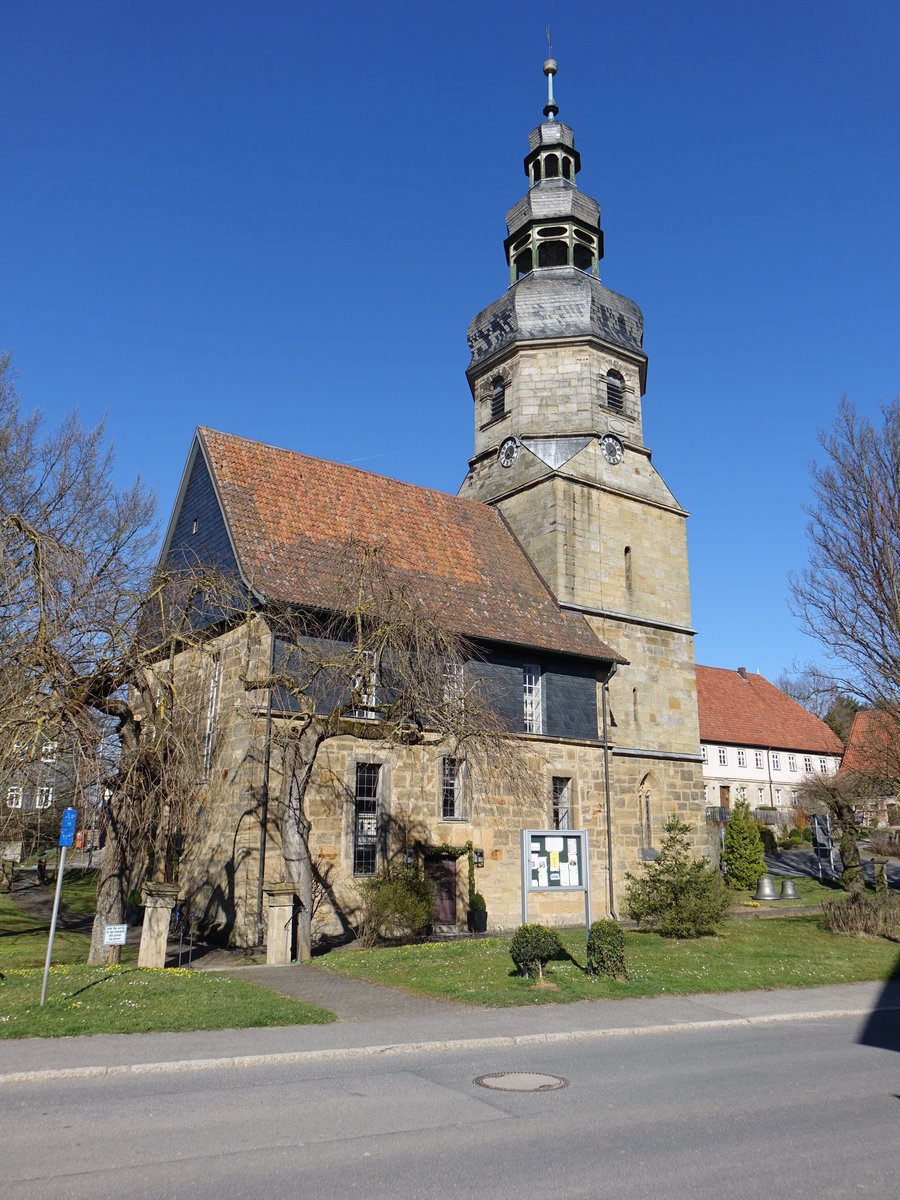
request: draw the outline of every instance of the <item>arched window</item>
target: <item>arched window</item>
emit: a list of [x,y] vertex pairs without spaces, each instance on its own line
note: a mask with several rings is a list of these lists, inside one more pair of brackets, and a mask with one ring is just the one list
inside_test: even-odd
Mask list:
[[612,369],[607,372],[606,381],[607,402],[608,406],[618,411],[622,411],[624,407],[625,384],[622,375],[617,371]]
[[490,420],[497,420],[505,414],[505,384],[502,378],[498,376],[492,380],[492,385],[490,415]]
[[547,241],[540,243],[538,250],[538,267],[546,267],[567,265],[568,257],[568,248],[565,242],[559,241]]
[[517,279],[527,274],[532,270],[533,263],[532,250],[528,249],[517,254],[515,259],[516,275]]
[[636,725],[639,719],[638,706],[638,690],[635,686],[632,691],[633,713],[633,720]]
[[625,586],[626,592],[631,593],[633,584],[632,577],[632,552],[630,546],[626,546],[624,550]]
[[562,160],[562,174],[565,179],[570,180],[571,178],[571,160],[567,157],[564,156]]
[[652,772],[644,776],[640,783],[638,790],[638,812],[640,828],[640,837],[642,857],[647,858],[656,857],[656,853],[652,849],[652,835],[651,812],[653,794],[656,788],[656,780]]
[[545,178],[551,178],[558,177],[559,173],[559,159],[554,153],[546,157],[544,161],[544,170]]
[[584,271],[591,271],[593,264],[593,257],[591,249],[577,242],[574,247],[574,256],[573,261],[575,267]]
[[541,163],[538,158],[533,164],[533,178],[535,184],[541,181]]

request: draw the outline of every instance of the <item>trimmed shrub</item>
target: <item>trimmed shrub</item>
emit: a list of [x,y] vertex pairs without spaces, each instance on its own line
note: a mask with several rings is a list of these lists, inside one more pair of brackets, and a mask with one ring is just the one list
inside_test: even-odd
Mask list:
[[475,911],[485,912],[487,911],[485,898],[480,893],[474,892],[471,897],[469,904],[469,911]]
[[730,901],[721,876],[703,860],[693,860],[688,840],[690,828],[673,814],[666,823],[665,833],[659,857],[645,866],[643,877],[627,874],[625,901],[627,913],[642,926],[655,930],[663,936],[692,938],[715,932],[726,916]]
[[731,888],[748,889],[755,888],[759,877],[766,874],[762,843],[757,823],[750,813],[749,805],[744,801],[737,801],[731,814],[725,832],[723,853],[727,870],[726,881]]
[[830,932],[859,933],[888,938],[894,937],[900,925],[900,897],[892,894],[873,896],[857,891],[842,899],[823,902],[823,909]]
[[601,919],[591,924],[587,944],[587,960],[589,972],[602,974],[613,978],[620,976],[628,977],[625,954],[626,943],[625,934],[620,924],[614,919]]
[[415,866],[387,864],[377,875],[359,885],[360,902],[360,917],[357,928],[357,939],[366,948],[373,946],[379,937],[400,939],[418,936],[426,932],[432,923],[434,900],[433,888],[429,880],[421,875]]
[[554,929],[538,924],[525,924],[519,926],[514,933],[510,946],[510,954],[519,972],[527,978],[535,971],[539,980],[543,980],[543,966],[549,961],[566,956],[558,933]]
[[774,829],[770,826],[758,823],[758,830],[764,853],[773,854],[777,853],[778,845]]

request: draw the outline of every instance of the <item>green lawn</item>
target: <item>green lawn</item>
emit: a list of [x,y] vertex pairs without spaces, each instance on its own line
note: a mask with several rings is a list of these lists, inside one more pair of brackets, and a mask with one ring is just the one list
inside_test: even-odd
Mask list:
[[[95,912],[97,889],[99,874],[98,870],[77,869],[71,870],[67,868],[64,874],[61,895],[61,904],[73,912],[90,916]],[[55,888],[54,882],[51,892]]]
[[653,933],[627,932],[627,958],[631,979],[610,980],[586,976],[584,932],[566,930],[562,939],[573,961],[549,963],[544,978],[556,987],[536,988],[533,981],[517,976],[509,952],[509,938],[484,938],[362,951],[336,951],[317,960],[323,967],[345,974],[403,988],[422,995],[478,1005],[496,1006],[757,989],[900,978],[900,944],[883,940],[827,933],[818,915],[780,919],[729,921],[722,936],[680,941],[664,939]]
[[39,1007],[43,970],[5,970],[0,986],[0,1038],[219,1029],[328,1023],[335,1017],[323,1009],[285,997],[261,987],[214,973],[186,969],[146,970],[132,966],[98,967],[74,965],[51,967],[46,1005]]
[[[0,894],[0,971],[5,972],[13,968],[43,967],[46,957],[49,928],[49,922],[42,922],[22,912],[16,907],[8,894]],[[64,964],[86,962],[91,939],[88,934],[57,929],[53,947],[53,963]],[[135,951],[125,951],[133,956]]]

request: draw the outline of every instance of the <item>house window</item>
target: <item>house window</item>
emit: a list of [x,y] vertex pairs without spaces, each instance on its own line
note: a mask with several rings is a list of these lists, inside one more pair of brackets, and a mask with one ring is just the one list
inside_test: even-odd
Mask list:
[[354,697],[359,699],[360,707],[356,708],[350,715],[357,719],[376,719],[378,714],[376,710],[377,694],[377,656],[374,650],[363,650],[361,656],[361,668],[354,676],[352,680],[352,686]]
[[540,666],[526,663],[523,667],[523,699],[524,731],[528,733],[542,733],[541,676]]
[[219,658],[216,654],[212,661],[212,672],[210,680],[207,708],[204,742],[202,777],[204,781],[209,780],[213,747],[213,739],[218,698],[221,666]]
[[746,786],[739,786],[737,789],[737,799],[742,802],[746,802],[747,798],[747,790]]
[[7,793],[7,798],[6,803],[8,808],[22,808],[23,793],[23,789],[21,785],[9,785]]
[[758,769],[763,769],[764,765],[764,760],[762,751],[755,751],[755,767]]
[[764,805],[765,801],[765,794],[764,789],[760,787],[757,790],[757,802],[759,806]]
[[379,763],[356,763],[355,799],[354,810],[354,854],[353,869],[355,875],[374,875],[376,870],[377,842],[378,795],[381,769]]
[[746,752],[742,749],[738,749],[737,754],[737,763],[738,767],[742,768],[746,768]]
[[708,763],[708,749],[706,744],[701,744],[701,758],[703,763]]
[[718,747],[718,763],[722,766],[726,766],[728,761],[727,748],[723,747]]
[[796,756],[793,754],[788,754],[788,770],[792,772],[796,771]]
[[793,789],[791,792],[791,803],[794,807],[798,804],[799,794],[797,789]]
[[782,793],[780,788],[776,788],[774,791],[775,805],[780,807]]
[[812,770],[812,763],[811,756],[805,755],[803,759],[803,768],[806,773],[810,773]]
[[53,787],[45,785],[37,788],[35,792],[35,809],[46,809],[52,806],[53,798]]
[[496,378],[492,383],[492,389],[490,399],[490,420],[495,421],[505,415],[505,385],[502,378]]
[[442,757],[441,786],[442,819],[447,820],[459,820],[463,817],[462,806],[463,763],[459,758],[451,757]]
[[777,752],[771,752],[771,765],[773,771],[780,771],[780,754]]
[[825,758],[819,758],[819,772],[824,774],[827,770],[827,763]]
[[449,710],[458,709],[461,715],[464,709],[465,691],[465,669],[463,663],[445,659],[443,666],[443,704]]
[[56,763],[57,757],[58,743],[54,740],[43,743],[40,762],[50,764]]
[[565,777],[552,777],[552,825],[554,829],[571,829],[570,799],[570,779]]
[[607,402],[608,406],[618,411],[622,411],[624,407],[624,399],[625,387],[624,380],[620,373],[614,370],[609,370],[606,375],[606,388]]

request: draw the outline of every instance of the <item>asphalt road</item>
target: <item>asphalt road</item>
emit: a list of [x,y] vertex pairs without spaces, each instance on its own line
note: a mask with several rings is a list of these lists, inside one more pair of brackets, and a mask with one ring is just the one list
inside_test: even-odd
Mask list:
[[[20,1084],[3,1093],[0,1115],[0,1179],[8,1200],[151,1198],[313,1200],[360,1196],[404,1200],[436,1198],[610,1197],[644,1200],[695,1196],[746,1200],[899,1195],[900,1186],[896,1148],[900,1117],[900,1014],[888,1012],[879,1035],[861,1044],[863,1020],[838,1018],[732,1029],[713,1028],[437,1054],[414,1051],[328,1063]],[[494,1072],[544,1072],[566,1078],[568,1087],[546,1092],[489,1091],[474,1082],[476,1076]]]

